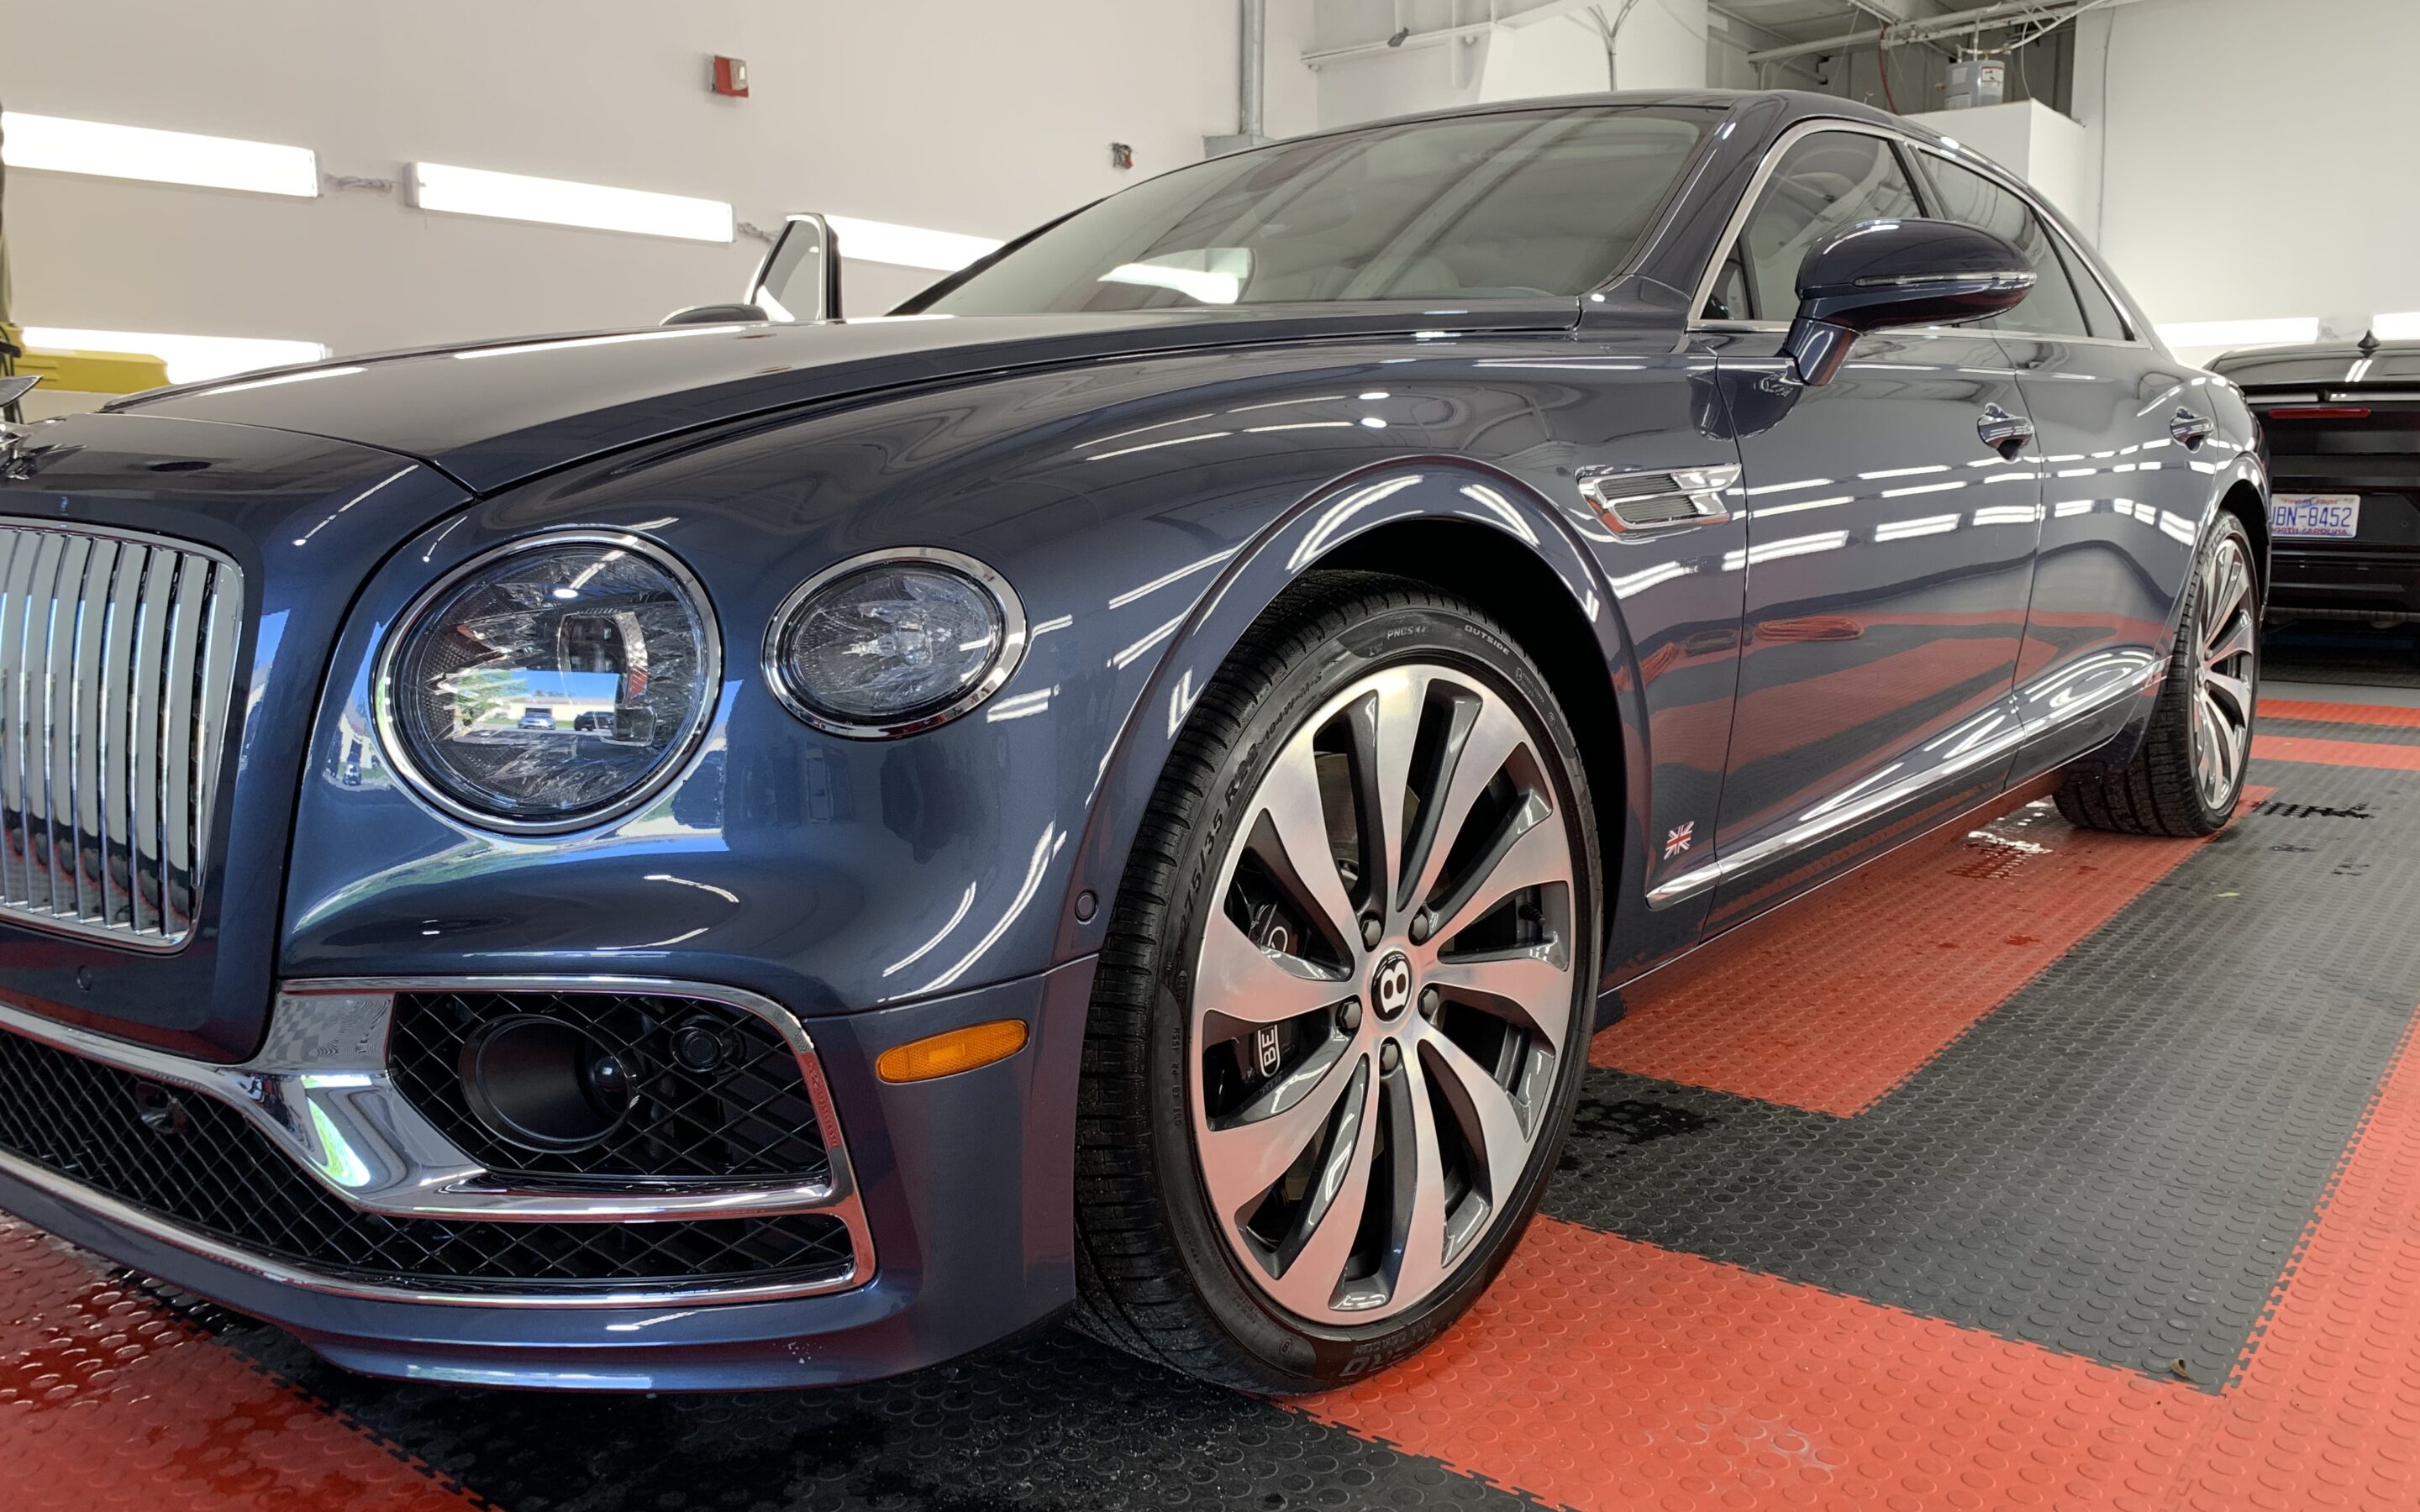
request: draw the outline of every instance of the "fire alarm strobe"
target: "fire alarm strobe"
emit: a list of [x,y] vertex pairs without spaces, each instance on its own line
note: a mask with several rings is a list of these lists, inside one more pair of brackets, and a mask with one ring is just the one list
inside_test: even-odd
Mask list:
[[747,75],[747,66],[744,59],[718,54],[713,56],[711,88],[717,95],[746,99],[750,93]]

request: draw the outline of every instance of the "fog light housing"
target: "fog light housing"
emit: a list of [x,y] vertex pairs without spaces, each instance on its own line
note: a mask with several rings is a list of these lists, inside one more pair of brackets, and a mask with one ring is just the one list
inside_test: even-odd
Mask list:
[[460,1068],[463,1094],[472,1112],[496,1137],[535,1151],[564,1152],[591,1149],[613,1135],[628,1119],[635,1101],[639,1071],[628,1057],[576,1025],[545,1015],[516,1015],[488,1024],[462,1046]]

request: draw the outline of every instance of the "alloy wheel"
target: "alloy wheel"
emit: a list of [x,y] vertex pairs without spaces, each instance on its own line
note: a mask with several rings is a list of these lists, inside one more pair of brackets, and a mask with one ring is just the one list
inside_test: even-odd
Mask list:
[[2242,539],[2231,533],[2221,536],[2202,565],[2197,589],[2200,636],[2194,684],[2192,753],[2195,775],[2204,804],[2214,810],[2228,808],[2234,800],[2248,751],[2254,710],[2257,637],[2250,569]]
[[1490,683],[1438,664],[1404,664],[1360,676],[1290,735],[1238,818],[1200,945],[1188,1018],[1188,1095],[1195,1155],[1214,1215],[1245,1275],[1275,1305],[1313,1323],[1348,1326],[1399,1314],[1436,1293],[1512,1207],[1549,1116],[1559,1070],[1579,1018],[1574,843],[1541,739]]

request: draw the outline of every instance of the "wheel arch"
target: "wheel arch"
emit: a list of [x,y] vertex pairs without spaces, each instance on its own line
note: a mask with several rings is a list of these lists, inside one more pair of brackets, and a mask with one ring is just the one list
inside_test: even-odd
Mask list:
[[1059,960],[1099,948],[1125,873],[1132,840],[1195,701],[1282,589],[1309,571],[1343,569],[1388,572],[1468,599],[1504,625],[1562,696],[1595,807],[1606,929],[1619,913],[1629,829],[1644,795],[1634,792],[1647,764],[1633,743],[1640,737],[1636,675],[1620,676],[1632,656],[1615,596],[1571,523],[1525,483],[1463,457],[1403,457],[1333,480],[1255,532],[1186,615],[1108,753],[1068,885],[1070,898],[1094,894],[1093,910],[1063,909]]
[[2256,561],[2255,586],[2259,601],[2265,605],[2270,579],[2272,540],[2265,488],[2251,477],[2238,477],[2219,500],[2218,511],[2233,515],[2242,523],[2253,547]]

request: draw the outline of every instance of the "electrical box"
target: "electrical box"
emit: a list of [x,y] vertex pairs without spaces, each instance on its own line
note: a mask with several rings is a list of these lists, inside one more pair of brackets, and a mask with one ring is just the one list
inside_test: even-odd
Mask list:
[[718,95],[744,99],[750,95],[745,59],[715,54],[712,58],[711,89]]
[[2006,59],[1997,57],[1962,57],[1948,66],[1945,109],[1962,109],[2002,104],[2005,100]]

